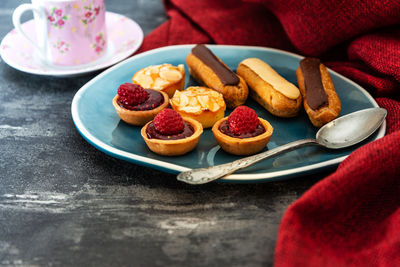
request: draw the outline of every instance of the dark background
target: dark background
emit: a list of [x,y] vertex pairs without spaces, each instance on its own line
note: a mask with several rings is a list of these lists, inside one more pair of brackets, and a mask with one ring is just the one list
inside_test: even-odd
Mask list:
[[[287,207],[327,173],[285,181],[260,184],[237,184],[215,183],[199,186],[190,186],[177,181],[175,176],[113,158],[97,150],[86,142],[78,133],[71,118],[70,105],[76,91],[100,72],[94,73],[76,78],[63,78],[36,76],[15,70],[1,61],[0,68],[0,266],[196,266],[200,265],[257,266],[268,266],[273,264],[274,249],[280,220]],[[106,0],[107,10],[125,15],[138,22],[146,34],[168,19],[159,0]],[[30,1],[0,0],[0,35],[1,39],[13,28],[11,18],[13,10],[20,4]],[[25,20],[32,19],[32,15],[26,15]]]

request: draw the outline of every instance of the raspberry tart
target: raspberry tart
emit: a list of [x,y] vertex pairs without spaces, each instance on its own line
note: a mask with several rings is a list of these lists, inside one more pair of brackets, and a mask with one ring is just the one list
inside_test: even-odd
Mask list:
[[219,120],[224,117],[226,106],[224,99],[222,94],[209,88],[198,86],[200,87],[189,87],[183,91],[176,91],[172,99],[170,99],[170,103],[173,109],[179,113],[184,117],[192,118],[198,121],[202,124],[203,128],[208,128],[213,126],[215,122]]
[[174,94],[176,90],[183,90],[185,82],[185,72],[183,63],[177,66],[177,67],[170,64],[163,64],[161,65],[153,65],[142,69],[135,73],[133,77],[132,76],[132,81],[134,84],[138,84],[145,88],[150,88],[167,93],[167,95],[171,98]]
[[218,143],[224,151],[236,155],[250,155],[259,152],[264,149],[273,133],[273,128],[268,121],[258,117],[254,110],[246,106],[239,106],[231,113],[229,117],[224,118],[215,123],[212,129],[212,131]]
[[164,109],[156,116],[153,121],[148,122],[141,130],[141,134],[143,138],[150,150],[158,154],[166,156],[177,156],[185,154],[189,152],[195,148],[203,131],[202,123],[190,118],[184,118],[177,112],[171,109]]
[[120,118],[127,123],[136,126],[141,126],[152,120],[160,111],[168,107],[169,103],[169,99],[166,93],[151,89],[146,89],[136,84],[126,83],[119,86],[117,95],[113,99],[113,105]]

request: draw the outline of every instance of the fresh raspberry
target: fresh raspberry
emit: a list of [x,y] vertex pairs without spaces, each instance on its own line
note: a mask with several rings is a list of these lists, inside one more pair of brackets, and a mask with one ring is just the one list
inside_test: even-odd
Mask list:
[[238,135],[253,132],[259,124],[259,120],[257,115],[255,111],[252,109],[246,106],[238,106],[230,115],[228,118],[228,122],[229,128],[233,133]]
[[130,83],[126,83],[119,86],[118,91],[118,99],[119,101],[122,105],[133,106],[140,104],[144,102],[148,99],[149,95],[140,85]]
[[164,109],[158,114],[156,116],[153,121],[154,126],[157,131],[164,135],[172,135],[181,133],[184,129],[184,121],[180,114],[175,111],[171,109]]

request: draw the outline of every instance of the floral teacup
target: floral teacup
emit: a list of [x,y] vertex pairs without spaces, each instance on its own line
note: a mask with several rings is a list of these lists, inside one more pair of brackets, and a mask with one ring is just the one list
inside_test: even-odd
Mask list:
[[[57,66],[72,66],[90,63],[95,61],[100,58],[106,53],[107,45],[105,18],[105,9],[104,0],[32,0],[32,4],[23,4],[17,7],[13,15],[13,22],[16,30],[26,38],[35,47],[38,52],[39,58],[45,64]],[[32,40],[21,30],[20,17],[26,10],[32,10],[34,14],[35,25],[37,41]]]

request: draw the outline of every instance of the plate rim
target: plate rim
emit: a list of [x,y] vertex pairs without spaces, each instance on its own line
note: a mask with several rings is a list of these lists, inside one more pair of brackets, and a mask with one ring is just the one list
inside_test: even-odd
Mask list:
[[[190,48],[197,44],[187,44],[183,45],[177,45],[167,46],[150,50],[133,56],[107,69],[89,81],[76,92],[71,104],[71,112],[73,121],[79,133],[92,145],[101,151],[114,157],[131,162],[129,159],[142,165],[149,166],[153,168],[160,169],[167,172],[176,174],[180,172],[190,170],[190,168],[185,167],[175,164],[142,156],[121,150],[106,144],[92,135],[86,128],[79,117],[78,108],[78,104],[83,94],[91,85],[104,76],[123,65],[142,57],[166,50]],[[340,163],[351,154],[326,161],[305,166],[278,171],[265,173],[251,174],[232,174],[220,179],[225,181],[248,182],[255,182],[275,179],[275,178],[293,175],[298,173],[302,174],[324,168],[332,167]],[[226,45],[206,44],[209,48],[222,47],[240,49],[251,49],[263,51],[267,51],[285,54],[300,59],[304,57],[294,53],[275,48],[255,46],[233,45]],[[379,107],[374,98],[362,87],[348,78],[328,68],[330,73],[338,76],[358,88],[371,102],[374,107]],[[380,127],[377,133],[377,137],[372,141],[374,141],[384,136],[386,131],[386,119]]]
[[[42,76],[67,77],[82,75],[104,69],[111,66],[121,62],[126,59],[135,52],[139,49],[143,42],[144,36],[143,30],[137,22],[127,16],[114,12],[106,11],[106,17],[108,13],[108,15],[124,17],[132,22],[137,28],[139,35],[138,34],[139,39],[132,48],[121,54],[121,56],[105,64],[100,64],[91,66],[84,69],[83,71],[78,69],[50,69],[46,72],[39,69],[35,70],[28,68],[22,67],[12,61],[8,58],[4,56],[2,51],[0,49],[0,55],[4,62],[11,67],[22,72]],[[15,28],[14,28],[5,35],[0,44],[0,47],[2,47],[4,42],[9,35]],[[32,21],[34,19],[30,19],[22,24],[22,25]]]

